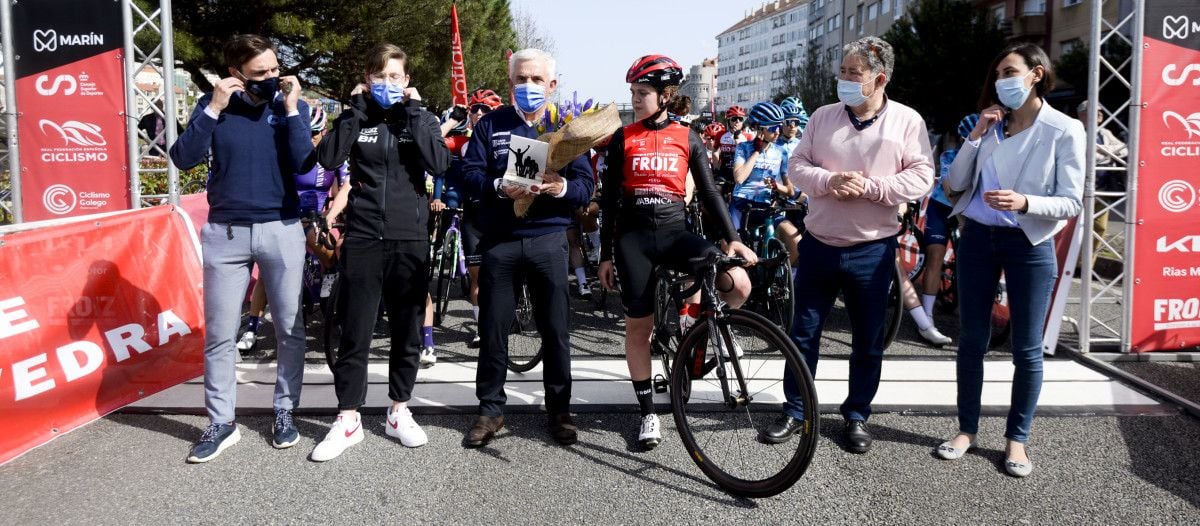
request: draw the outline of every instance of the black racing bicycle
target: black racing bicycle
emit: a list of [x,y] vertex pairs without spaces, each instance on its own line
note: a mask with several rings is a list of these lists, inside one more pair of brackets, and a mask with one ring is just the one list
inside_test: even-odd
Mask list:
[[[733,266],[745,266],[745,260],[714,253],[692,260],[696,270],[693,278],[675,277],[663,289],[675,303],[701,291],[702,311],[697,321],[680,339],[672,360],[663,359],[669,373],[668,381],[675,423],[687,452],[702,472],[728,493],[747,497],[770,497],[788,489],[804,474],[815,452],[819,427],[818,403],[814,380],[794,343],[771,321],[751,311],[728,308],[717,293],[716,277]],[[791,371],[800,393],[804,424],[792,441],[773,445],[761,438],[782,404],[784,371]],[[659,304],[655,309],[666,335],[677,312]]]

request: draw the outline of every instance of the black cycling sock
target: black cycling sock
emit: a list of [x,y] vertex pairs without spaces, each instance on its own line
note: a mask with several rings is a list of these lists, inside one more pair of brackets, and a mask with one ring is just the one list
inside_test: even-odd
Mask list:
[[653,389],[651,379],[637,381],[632,381],[636,396],[641,410],[641,416],[645,416],[654,413]]
[[247,331],[257,333],[260,323],[261,318],[257,316],[250,316],[248,320],[247,327]]

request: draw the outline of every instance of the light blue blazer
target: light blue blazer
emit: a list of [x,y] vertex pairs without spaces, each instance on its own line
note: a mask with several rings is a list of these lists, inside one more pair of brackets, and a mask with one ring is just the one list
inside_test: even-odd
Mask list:
[[1001,142],[992,128],[984,135],[977,147],[968,141],[957,154],[943,183],[947,194],[955,203],[951,216],[959,215],[966,209],[980,182],[983,162],[994,159],[1000,187],[1023,194],[1028,202],[1028,212],[1015,214],[1019,225],[1034,246],[1049,239],[1064,227],[1068,219],[1079,215],[1082,209],[1082,196],[1085,179],[1086,132],[1081,122],[1062,113],[1044,102],[1035,122],[1027,129]]

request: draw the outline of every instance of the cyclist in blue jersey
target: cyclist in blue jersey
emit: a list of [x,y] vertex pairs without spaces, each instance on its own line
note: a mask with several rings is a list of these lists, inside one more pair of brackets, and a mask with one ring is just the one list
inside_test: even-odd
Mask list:
[[789,155],[799,143],[802,136],[803,124],[806,124],[808,117],[801,101],[795,97],[787,97],[779,104],[784,113],[784,119],[780,138],[776,141],[786,147],[787,147]]
[[772,102],[760,102],[752,108],[747,119],[749,124],[756,128],[757,133],[755,139],[741,143],[737,147],[735,154],[733,175],[735,184],[729,208],[734,227],[739,230],[744,227],[745,215],[753,205],[768,205],[772,202],[775,183],[784,183],[790,152],[775,143],[780,134],[784,116],[782,108]]
[[[311,211],[322,213],[332,191],[336,193],[349,179],[348,164],[344,164],[334,169],[327,169],[315,163],[313,168],[306,173],[294,175],[296,190],[300,200],[300,215],[305,218]],[[252,352],[257,346],[258,331],[267,306],[267,297],[262,280],[257,280],[253,289],[246,327],[236,344],[237,349],[242,353]],[[318,103],[314,102],[309,105],[311,110],[310,125],[314,147],[326,133],[327,114]],[[311,225],[306,230],[307,241],[306,246],[310,253],[318,249],[317,232]]]
[[925,247],[925,278],[921,300],[922,307],[931,318],[933,315],[933,309],[941,281],[942,268],[946,252],[949,235],[954,226],[949,218],[953,205],[946,195],[941,183],[956,155],[961,141],[967,137],[978,121],[978,114],[972,113],[961,120],[957,129],[958,140],[947,146],[938,158],[938,180],[935,184],[927,206],[924,231]]

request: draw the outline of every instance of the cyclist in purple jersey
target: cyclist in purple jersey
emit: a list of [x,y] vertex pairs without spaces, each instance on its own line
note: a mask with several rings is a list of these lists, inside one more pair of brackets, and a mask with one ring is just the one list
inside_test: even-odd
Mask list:
[[[316,163],[311,170],[303,174],[296,174],[294,178],[300,201],[300,217],[307,216],[310,211],[322,213],[331,192],[341,188],[349,179],[348,163],[333,170],[329,170]],[[251,296],[251,304],[246,327],[236,344],[237,349],[244,353],[253,351],[257,344],[257,333],[267,306],[266,293],[261,281],[256,281]],[[314,147],[326,133],[326,113],[316,100],[309,103],[311,109],[310,125]],[[317,247],[316,240],[317,232],[311,228],[306,231],[307,242],[306,247],[311,252]]]

